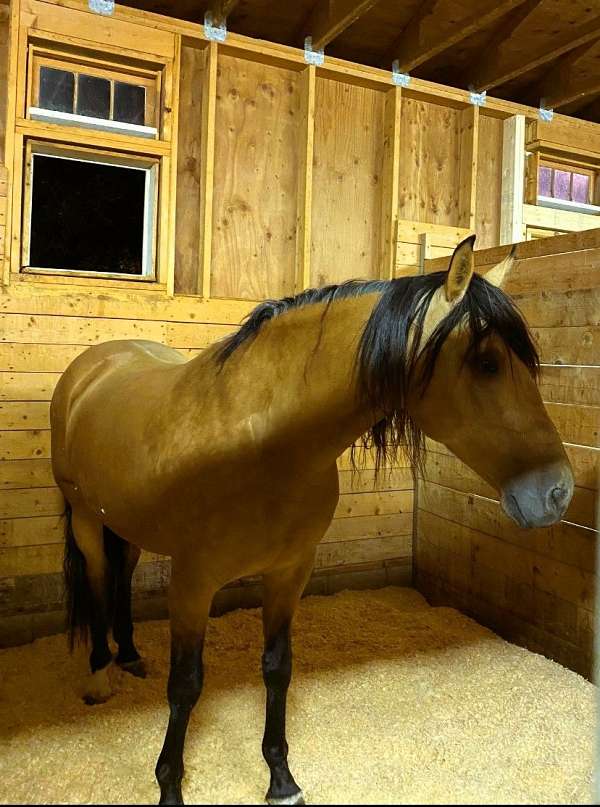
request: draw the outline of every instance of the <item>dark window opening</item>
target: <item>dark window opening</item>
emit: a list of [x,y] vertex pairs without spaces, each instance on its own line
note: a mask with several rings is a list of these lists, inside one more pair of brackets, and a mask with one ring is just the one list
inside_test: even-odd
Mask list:
[[144,87],[122,82],[115,82],[114,87],[114,106],[113,119],[121,122],[140,125],[145,125],[145,97],[146,95]]
[[120,273],[139,276],[144,273],[143,249],[146,172],[139,169],[33,154],[33,164],[29,266],[39,268],[106,273]]
[[73,113],[74,97],[74,73],[47,67],[41,67],[40,72],[39,99],[39,106],[45,109],[69,113]]
[[109,80],[95,76],[90,76],[82,74],[78,76],[77,111],[78,114],[97,118],[110,119],[110,107],[111,85]]

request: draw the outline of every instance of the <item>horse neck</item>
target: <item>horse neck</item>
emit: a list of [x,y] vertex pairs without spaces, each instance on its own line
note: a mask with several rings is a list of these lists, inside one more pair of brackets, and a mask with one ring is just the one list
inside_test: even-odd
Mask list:
[[373,424],[374,417],[360,401],[357,388],[355,361],[362,331],[379,297],[376,292],[333,302],[325,313],[324,304],[315,304],[292,310],[266,323],[252,342],[238,349],[227,361],[218,381],[228,388],[221,391],[221,400],[235,401],[232,419],[239,422],[245,418],[251,422],[251,431],[278,451],[284,449],[288,457],[310,458],[314,461],[332,462]]

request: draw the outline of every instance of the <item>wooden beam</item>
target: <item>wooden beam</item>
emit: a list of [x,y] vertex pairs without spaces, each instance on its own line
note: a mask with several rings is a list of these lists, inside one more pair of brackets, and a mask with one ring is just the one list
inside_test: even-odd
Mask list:
[[520,242],[523,238],[524,169],[525,149],[525,117],[521,115],[516,115],[504,120],[501,204],[500,237],[500,245]]
[[203,76],[202,109],[202,127],[201,142],[203,148],[201,166],[200,250],[201,260],[200,267],[201,271],[198,290],[204,299],[210,298],[211,280],[213,194],[214,184],[214,160],[216,117],[217,71],[217,43],[211,40],[206,49],[206,58]]
[[481,30],[487,28],[510,11],[523,4],[526,0],[501,0],[489,1],[472,16],[459,20],[452,17],[442,16],[444,9],[440,7],[440,0],[425,0],[415,15],[404,29],[389,53],[384,67],[388,67],[394,60],[398,60],[400,71],[407,72],[422,64]]
[[296,276],[295,289],[296,293],[308,288],[310,284],[311,232],[312,195],[313,181],[312,175],[314,148],[314,128],[316,73],[315,65],[308,65],[302,72],[300,76],[301,102],[300,120],[302,128],[302,150],[299,156],[299,167],[297,209],[296,260]]
[[459,218],[459,226],[471,230],[475,230],[475,217],[478,145],[479,131],[479,107],[471,105],[460,112],[460,158],[459,165],[460,177],[458,210]]
[[303,45],[306,36],[311,36],[313,49],[318,50],[325,47],[351,25],[370,10],[380,0],[318,0],[311,12],[304,22],[297,38],[298,44]]
[[381,261],[380,270],[380,276],[384,279],[393,279],[396,261],[398,212],[399,198],[400,146],[401,120],[401,87],[394,87],[387,91],[385,98],[384,119],[383,166],[382,195]]
[[535,103],[539,100],[546,109],[555,109],[578,102],[582,102],[578,106],[584,105],[587,98],[600,92],[600,70],[596,69],[585,70],[578,64],[583,57],[600,44],[600,37],[594,40],[581,45],[558,60],[540,82],[534,86],[530,92],[532,102]]
[[510,36],[496,47],[488,47],[484,58],[473,69],[473,84],[479,90],[486,90],[504,83],[539,66],[550,62],[578,47],[592,41],[597,40],[600,35],[600,15],[572,30],[564,31],[553,39],[551,46],[546,45],[542,48],[536,50],[529,47],[527,41],[523,41],[518,51]]

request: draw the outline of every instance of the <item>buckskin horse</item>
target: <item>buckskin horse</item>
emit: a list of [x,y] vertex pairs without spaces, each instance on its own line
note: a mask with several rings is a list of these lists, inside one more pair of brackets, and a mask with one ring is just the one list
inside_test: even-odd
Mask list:
[[65,570],[71,642],[91,634],[90,678],[86,698],[91,704],[110,696],[107,670],[112,658],[106,635],[111,625],[118,648],[117,663],[134,674],[145,675],[144,664],[134,645],[131,612],[131,578],[141,548],[172,556],[170,595],[171,652],[168,684],[169,722],[156,769],[162,803],[182,803],[183,751],[188,720],[201,692],[203,640],[213,594],[227,583],[247,575],[263,575],[264,675],[266,690],[266,719],[262,751],[271,775],[266,800],[273,804],[303,804],[303,796],[288,767],[285,728],[286,697],[292,670],[290,624],[314,564],[315,549],[330,524],[339,496],[336,458],[362,439],[375,453],[378,466],[392,462],[401,445],[418,466],[425,435],[444,444],[498,491],[504,510],[522,527],[547,526],[562,518],[574,490],[572,472],[557,431],[545,411],[537,386],[538,357],[524,319],[499,284],[513,261],[512,254],[484,277],[474,274],[473,235],[456,247],[447,271],[384,281],[352,281],[260,304],[235,333],[188,361],[174,349],[143,340],[113,341],[91,347],[74,360],[59,381],[51,405],[53,471],[67,501]]

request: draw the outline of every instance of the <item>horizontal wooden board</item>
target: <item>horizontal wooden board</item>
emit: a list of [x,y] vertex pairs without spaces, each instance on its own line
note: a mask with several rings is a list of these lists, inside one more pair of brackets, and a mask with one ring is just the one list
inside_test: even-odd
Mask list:
[[550,364],[588,365],[600,365],[600,326],[566,326],[568,327],[533,328],[533,335],[538,345],[541,361]]
[[55,483],[50,459],[25,459],[12,461],[6,460],[0,462],[0,490],[52,487]]
[[[64,539],[64,521],[62,516],[41,516],[28,518],[6,519],[0,521],[0,547],[15,547],[36,546],[50,544],[62,544]],[[25,574],[34,573],[29,571],[24,565],[20,573]]]
[[398,467],[385,474],[380,474],[376,481],[374,470],[365,470],[355,473],[350,470],[339,470],[339,478],[340,493],[360,493],[372,491],[397,490],[411,490],[413,486],[413,478],[412,469],[405,467]]
[[535,290],[527,294],[515,294],[513,298],[530,326],[544,328],[576,326],[600,325],[600,288],[596,285],[590,288],[562,291],[553,291],[551,284],[545,288]]
[[34,458],[46,458],[50,457],[50,430],[26,430],[24,431],[0,431],[0,461],[5,460],[18,460]]
[[47,401],[51,400],[52,395],[61,373],[30,372],[22,372],[16,373],[0,371],[0,401]]
[[412,535],[402,535],[400,536],[376,537],[348,542],[323,544],[318,547],[315,568],[320,569],[370,561],[379,561],[410,557],[412,552]]
[[580,445],[592,446],[596,448],[600,447],[600,407],[562,404],[558,403],[547,403],[546,408],[558,431],[564,441]]
[[188,322],[195,323],[235,325],[240,323],[256,304],[249,301],[212,299],[208,300],[195,296],[180,295],[170,298],[163,292],[154,291],[141,287],[133,291],[115,287],[100,289],[92,283],[83,291],[74,291],[72,287],[61,283],[60,278],[54,277],[51,284],[40,287],[26,283],[12,283],[8,292],[0,297],[0,312],[36,315],[54,315],[72,317]]
[[[419,509],[432,513],[456,524],[469,527],[482,533],[502,539],[503,542],[523,548],[536,554],[536,558],[549,558],[580,571],[592,574],[595,568],[595,544],[597,535],[595,531],[564,522],[546,528],[530,529],[522,529],[504,514],[499,504],[495,501],[464,493],[432,483],[425,483],[419,487]],[[430,535],[430,540],[438,540],[439,536]]]
[[541,367],[540,384],[540,390],[543,400],[547,402],[600,406],[600,367],[584,367],[555,365]]
[[48,429],[50,425],[49,414],[49,410],[50,406],[48,401],[4,401],[0,403],[0,430]]
[[380,538],[393,535],[410,535],[412,531],[412,511],[378,516],[358,516],[351,518],[338,518],[332,522],[324,537],[322,542],[351,541],[366,538]]
[[[442,453],[428,452],[426,456],[424,470],[424,482],[431,482],[460,491],[498,500],[498,495],[496,491],[472,470],[457,458],[449,454]],[[597,498],[596,491],[583,487],[576,486],[571,503],[564,519],[571,522],[588,527],[595,528],[597,524]]]
[[349,493],[341,495],[334,515],[335,519],[361,516],[381,516],[402,513],[412,513],[413,505],[413,491],[378,491],[369,493]]
[[64,511],[64,498],[57,487],[8,490],[0,490],[0,519],[21,518],[33,516],[61,515]]

